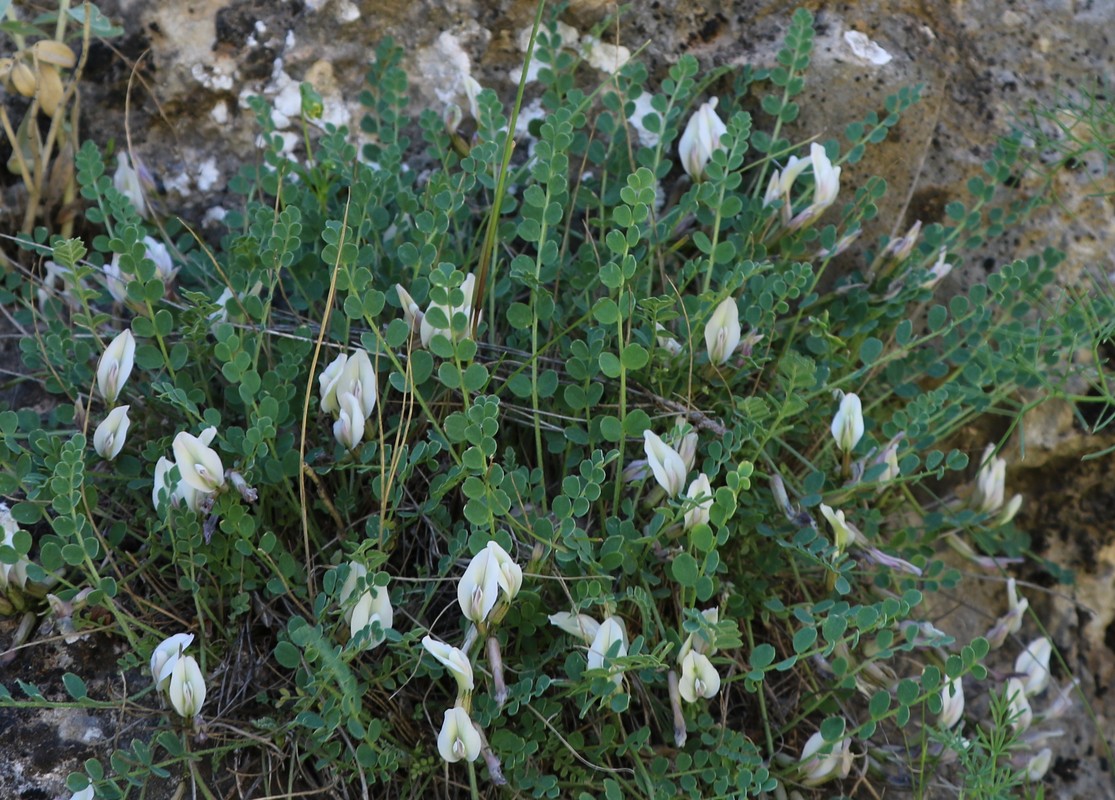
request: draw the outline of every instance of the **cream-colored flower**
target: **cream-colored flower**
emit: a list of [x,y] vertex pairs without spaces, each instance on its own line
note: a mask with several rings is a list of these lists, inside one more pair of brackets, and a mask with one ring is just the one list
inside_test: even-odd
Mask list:
[[365,417],[360,402],[351,392],[346,392],[339,397],[339,410],[338,417],[333,426],[335,440],[348,450],[354,450],[360,445],[365,433]]
[[[613,657],[621,658],[627,655],[627,645],[624,630],[615,617],[608,617],[600,626],[590,647],[587,658],[587,669],[603,669],[606,665],[606,659],[610,662],[609,653],[618,641],[618,650]],[[618,686],[622,681],[622,671],[613,665],[611,669],[613,682]]]
[[370,635],[367,645],[370,648],[375,648],[386,640],[385,632],[393,627],[393,609],[387,589],[380,587],[372,587],[361,594],[350,614],[350,638],[374,623],[378,622],[382,630],[377,635]]
[[458,648],[438,641],[427,635],[422,641],[423,647],[451,673],[457,682],[459,695],[474,691],[474,675],[471,663],[465,653]]
[[1020,674],[1025,694],[1029,696],[1035,696],[1043,692],[1050,682],[1050,661],[1052,653],[1052,643],[1048,637],[1040,637],[1028,644],[1025,650],[1017,657],[1014,668],[1014,672]]
[[499,565],[487,547],[471,559],[463,575],[458,583],[458,601],[465,618],[477,624],[483,623],[494,606],[497,599],[501,580],[503,576]]
[[424,315],[417,303],[405,288],[400,284],[396,284],[396,292],[401,305],[405,320],[412,333],[418,333],[421,329],[421,323]]
[[1029,728],[1033,720],[1033,713],[1025,691],[1025,684],[1017,678],[1010,678],[1007,682],[1006,691],[1011,724],[1016,732],[1021,732]]
[[[435,333],[452,340],[458,337],[471,338],[471,331],[467,325],[466,330],[459,334],[455,333],[451,327],[455,316],[462,313],[465,317],[471,317],[474,300],[475,282],[475,276],[469,272],[459,289],[463,296],[462,304],[455,306],[448,306],[443,304],[431,303],[421,320],[419,325],[420,337],[423,346],[428,346]],[[435,308],[440,309],[450,323],[448,328],[435,328],[429,321],[429,313]]]
[[569,612],[562,611],[548,616],[549,622],[558,627],[563,631],[579,638],[586,644],[592,643],[600,629],[600,623],[592,617],[586,614],[573,614]]
[[708,477],[705,473],[701,473],[690,485],[686,495],[692,506],[684,515],[684,527],[688,530],[698,525],[708,524],[710,517],[710,511],[713,503],[712,490]]
[[834,543],[838,550],[842,552],[856,542],[860,534],[857,528],[846,520],[843,510],[835,510],[823,503],[820,506],[821,513],[828,521],[833,532]]
[[192,656],[181,656],[173,666],[168,691],[168,697],[172,706],[182,718],[189,720],[197,716],[203,706],[206,695],[206,689],[204,678],[196,661]]
[[714,151],[723,148],[721,137],[728,132],[726,126],[715,111],[718,101],[716,97],[700,106],[696,112],[691,116],[679,141],[679,155],[683,168],[692,180],[699,181],[704,179],[706,169]]
[[465,709],[456,706],[445,711],[443,724],[438,736],[438,752],[447,763],[454,763],[463,760],[473,762],[479,757],[482,747],[482,740]]
[[711,698],[718,693],[720,686],[720,676],[710,660],[704,655],[692,649],[681,662],[682,671],[678,688],[681,696],[687,703],[694,703],[699,698]]
[[148,218],[148,211],[138,171],[132,167],[128,157],[124,152],[118,152],[118,165],[113,178],[115,188],[130,200],[140,217]]
[[851,452],[862,437],[865,429],[861,400],[856,393],[848,393],[843,395],[838,409],[831,424],[831,433],[836,442],[838,448],[843,452]]
[[498,570],[498,582],[508,601],[512,601],[521,588],[523,577],[522,569],[518,566],[510,555],[496,541],[492,540],[487,543],[486,548],[495,564]]
[[133,275],[123,272],[119,265],[119,254],[115,254],[111,260],[102,267],[108,291],[115,301],[122,304],[127,303],[127,285],[135,279]]
[[1005,495],[1006,462],[1004,458],[995,456],[995,445],[990,443],[984,451],[976,478],[976,485],[970,500],[972,507],[982,513],[992,513],[999,510],[1003,506]]
[[672,337],[667,329],[660,323],[656,323],[656,342],[657,346],[666,350],[670,356],[677,356],[682,352],[683,348],[681,344],[676,339]]
[[942,709],[938,718],[939,725],[945,729],[951,729],[960,721],[965,707],[965,701],[961,678],[957,677],[945,683],[941,693]]
[[808,739],[803,748],[799,763],[799,770],[802,782],[805,786],[814,787],[836,778],[844,779],[850,773],[853,757],[850,751],[851,741],[849,736],[837,742],[826,745],[822,735],[819,731]]
[[110,406],[115,403],[133,368],[136,348],[136,342],[130,330],[124,330],[114,338],[106,348],[99,362],[96,375],[98,391]]
[[219,455],[207,445],[216,437],[217,429],[211,426],[196,437],[184,431],[177,434],[172,445],[175,458],[182,480],[199,492],[211,493],[226,486],[224,468]]
[[674,497],[683,490],[686,476],[688,471],[680,454],[662,440],[659,436],[648,429],[644,431],[644,450],[646,454],[648,463],[657,482],[665,491],[668,496]]
[[[793,218],[788,224],[791,229],[804,227],[810,225],[830,206],[835,202],[839,191],[839,180],[842,167],[834,167],[828,157],[823,146],[815,142],[810,146],[810,158],[814,179],[814,194],[813,201],[808,207]],[[787,186],[785,194],[789,197],[789,190]]]
[[130,424],[128,413],[130,406],[124,405],[113,409],[99,425],[94,432],[93,443],[95,451],[106,460],[111,461],[120,453],[125,443],[127,434]]
[[[683,662],[686,656],[692,651],[708,656],[715,654],[716,650],[715,642],[708,638],[708,632],[703,632],[699,635],[695,634],[689,634],[680,649],[677,659],[679,664]],[[719,610],[715,607],[701,610],[701,615],[709,626],[716,626],[719,620]]]
[[152,653],[149,664],[152,677],[158,691],[165,692],[170,683],[171,673],[175,665],[185,650],[194,640],[194,634],[180,633],[167,638],[160,643]]
[[1052,749],[1045,747],[1027,761],[1026,774],[1028,779],[1033,782],[1039,781],[1044,777],[1050,766],[1052,761]]
[[339,395],[340,379],[348,359],[347,354],[341,353],[331,362],[319,376],[319,389],[321,400],[320,407],[323,412],[330,413],[339,413]]
[[710,363],[720,365],[728,361],[740,343],[742,332],[736,300],[729,296],[718,305],[705,326],[705,340]]

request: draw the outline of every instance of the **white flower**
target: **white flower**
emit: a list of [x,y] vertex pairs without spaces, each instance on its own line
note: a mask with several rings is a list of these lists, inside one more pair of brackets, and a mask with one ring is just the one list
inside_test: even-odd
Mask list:
[[449,670],[456,680],[459,694],[470,692],[474,690],[474,678],[472,666],[466,654],[458,648],[435,640],[428,635],[421,640],[424,648]]
[[1022,620],[1028,608],[1028,600],[1018,594],[1015,578],[1009,578],[1007,582],[1008,604],[1008,612],[997,620],[995,626],[985,635],[993,649],[1001,646],[1009,635],[1017,633],[1021,626]]
[[[22,588],[26,582],[26,567],[28,563],[26,559],[21,557],[15,564],[0,563],[0,590],[12,585]],[[0,528],[3,532],[2,544],[14,548],[14,537],[21,529],[12,515],[9,507],[4,503],[0,503]]]
[[[627,647],[623,628],[614,617],[608,617],[600,626],[594,638],[587,656],[587,669],[600,669],[605,667],[605,660],[613,646],[618,642],[618,650],[615,654],[615,658],[621,658],[627,655]],[[618,686],[622,680],[622,671],[612,666],[612,680]]]
[[225,486],[224,468],[219,455],[207,445],[216,437],[217,429],[211,426],[196,437],[186,432],[179,432],[174,439],[172,447],[182,480],[199,492],[211,493]]
[[1023,682],[1017,678],[1010,678],[1007,682],[1006,690],[1011,724],[1016,732],[1025,731],[1033,721],[1033,714],[1032,709],[1027,699]]
[[498,570],[498,582],[508,601],[512,601],[521,588],[523,577],[522,569],[518,566],[510,555],[494,540],[490,540],[486,545],[486,549]]
[[457,706],[445,712],[443,724],[438,736],[438,752],[447,763],[454,763],[463,759],[471,763],[478,758],[482,747],[482,741],[466,710]]
[[574,614],[563,611],[548,616],[549,622],[558,627],[563,631],[581,639],[587,644],[592,643],[600,629],[600,623],[590,616],[585,614]]
[[472,558],[458,584],[458,601],[464,616],[474,623],[479,624],[485,620],[494,606],[497,599],[502,573],[490,550],[486,548]]
[[1049,638],[1041,637],[1031,642],[1017,658],[1014,667],[1014,672],[1021,675],[1025,694],[1029,696],[1035,696],[1043,692],[1050,682],[1050,660],[1052,652],[1052,644]]
[[111,461],[120,453],[124,445],[130,424],[128,413],[130,406],[124,405],[113,409],[95,430],[93,440],[94,449],[105,460]]
[[[689,432],[681,437],[681,440],[677,447],[677,451],[681,458],[685,467],[686,473],[693,468],[695,463],[698,441],[698,436],[696,432]],[[678,428],[681,427],[680,418]]]
[[901,261],[908,257],[912,251],[918,239],[922,225],[921,221],[917,220],[904,235],[896,238],[888,243],[881,254],[884,257],[890,257],[897,261]]
[[211,492],[200,492],[180,479],[175,487],[171,487],[166,483],[170,470],[176,466],[175,462],[161,456],[156,465],[152,495],[153,505],[157,511],[159,507],[159,499],[164,490],[168,492],[168,501],[172,505],[184,504],[190,511],[197,511],[202,500],[210,496]]
[[98,391],[110,406],[115,403],[133,368],[136,348],[136,342],[130,330],[125,330],[114,338],[106,348],[98,364],[96,376]]
[[118,152],[118,165],[113,180],[115,188],[129,199],[140,217],[147,218],[148,212],[138,172],[131,166],[128,156],[123,152]]
[[362,441],[365,431],[365,417],[359,401],[353,393],[346,392],[340,396],[338,417],[333,426],[333,431],[336,441],[349,450],[355,450]]
[[371,626],[373,622],[378,622],[382,630],[379,634],[370,636],[367,646],[373,649],[385,641],[385,631],[393,627],[393,608],[386,588],[373,587],[361,594],[350,614],[350,638],[355,637],[357,633]]
[[960,720],[964,710],[965,704],[961,678],[958,677],[947,682],[942,689],[941,693],[942,709],[938,718],[939,725],[946,730],[955,726]]
[[938,259],[934,265],[929,271],[928,277],[922,282],[921,287],[928,289],[933,289],[946,277],[950,274],[953,268],[952,264],[946,262],[945,259],[947,253],[945,248],[941,248]]
[[1006,463],[1005,458],[994,456],[995,448],[994,444],[989,444],[984,452],[976,478],[976,485],[970,500],[972,507],[982,513],[991,513],[997,511],[1003,506],[1005,493],[1005,485]]
[[687,530],[702,524],[709,524],[710,512],[713,502],[711,486],[706,473],[701,473],[690,485],[685,497],[692,503],[692,507],[684,515],[684,526]]
[[1003,526],[1009,523],[1017,514],[1021,507],[1023,500],[1023,496],[1016,493],[1003,507],[995,523],[996,525]]
[[853,757],[850,751],[851,739],[847,737],[828,745],[828,753],[823,755],[820,751],[827,746],[820,731],[810,737],[803,748],[799,764],[802,782],[805,786],[814,787],[822,784],[834,778],[845,778],[850,773]]
[[705,327],[705,341],[710,362],[716,366],[727,362],[740,343],[742,333],[739,317],[738,307],[734,298],[728,297],[717,306]]
[[170,681],[172,670],[184,651],[194,640],[194,634],[180,633],[167,638],[156,647],[150,658],[150,673],[158,691],[162,692],[166,691]]
[[1028,779],[1033,782],[1040,781],[1044,776],[1050,767],[1052,760],[1052,750],[1046,747],[1029,759],[1026,768],[1026,774]]
[[720,686],[720,676],[710,660],[704,655],[692,649],[681,662],[682,672],[678,686],[681,697],[688,703],[695,703],[699,697],[711,698],[718,693]]
[[321,401],[320,407],[323,412],[336,414],[339,410],[338,394],[340,382],[340,378],[348,359],[347,355],[342,353],[331,362],[319,376],[319,386]]
[[[811,224],[836,200],[839,190],[840,167],[834,167],[828,157],[823,146],[815,142],[810,146],[810,162],[812,166],[815,186],[813,202],[789,222],[789,228],[799,228]],[[789,189],[787,185],[785,195],[789,196]]]
[[[343,607],[347,606],[348,601],[356,591],[358,584],[361,579],[366,579],[367,573],[366,567],[361,563],[354,561],[350,561],[347,565],[348,569],[345,581],[338,594],[338,603]],[[343,613],[346,623],[351,621],[352,614],[352,608],[348,607]]]
[[821,512],[832,528],[834,536],[834,543],[838,550],[842,552],[855,543],[859,535],[858,528],[846,521],[845,514],[842,510],[835,510],[823,503],[820,506]]
[[206,697],[206,689],[204,678],[196,661],[192,656],[181,656],[172,669],[168,691],[168,697],[173,708],[185,719],[192,719],[198,715]]
[[421,324],[424,315],[420,308],[416,302],[406,289],[399,284],[396,284],[396,290],[403,312],[405,320],[412,333],[420,332]]
[[676,339],[669,335],[669,331],[660,323],[656,323],[656,342],[657,346],[666,350],[670,356],[677,356],[682,352],[683,348],[681,344]]
[[127,286],[135,277],[123,272],[119,265],[119,254],[115,254],[109,262],[102,267],[105,276],[106,284],[110,294],[117,303],[127,303]]
[[[703,632],[701,635],[689,634],[679,651],[678,662],[682,663],[691,650],[703,655],[710,656],[716,652],[715,643],[709,640]],[[700,611],[701,615],[709,626],[715,626],[719,619],[719,610],[715,607]]]
[[377,378],[368,353],[362,349],[357,349],[350,356],[344,366],[339,379],[338,394],[352,393],[360,403],[365,419],[370,418],[377,400]]
[[[452,329],[453,318],[458,314],[463,314],[467,317],[471,317],[474,299],[473,295],[475,290],[475,276],[470,272],[459,288],[463,295],[462,303],[457,306],[451,306],[435,303],[431,304],[420,321],[420,338],[423,346],[428,346],[433,336],[439,334],[451,339],[461,336],[471,338],[471,330],[466,325],[466,330],[459,334],[455,333]],[[448,320],[450,327],[445,329],[435,328],[429,321],[429,313],[435,308],[440,309]]]
[[175,278],[178,271],[174,264],[166,245],[150,236],[145,236],[143,240],[146,249],[145,256],[155,264],[157,276],[165,285]]
[[673,497],[680,493],[684,487],[685,479],[688,471],[681,455],[675,450],[664,442],[659,436],[648,429],[644,431],[644,450],[646,454],[648,463],[657,482],[665,491],[668,496]]
[[728,130],[715,111],[718,101],[716,97],[700,106],[690,118],[679,142],[679,156],[683,167],[692,180],[699,181],[705,177],[705,171],[713,152],[718,149],[722,149],[721,138]]
[[469,74],[462,76],[462,83],[465,96],[470,115],[475,120],[479,120],[478,96],[483,88],[476,79]]
[[852,451],[863,435],[865,428],[860,398],[854,393],[848,393],[843,395],[837,412],[834,416],[831,426],[831,432],[839,449],[846,453]]

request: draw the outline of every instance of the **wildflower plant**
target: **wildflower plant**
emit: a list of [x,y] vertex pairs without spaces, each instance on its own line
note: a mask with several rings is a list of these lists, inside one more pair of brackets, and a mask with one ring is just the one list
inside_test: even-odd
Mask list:
[[[160,728],[70,781],[105,798],[125,797],[147,775],[184,770],[207,796],[230,792],[230,759],[255,759],[262,796],[329,786],[346,797],[386,784],[402,795],[467,780],[472,797],[506,782],[527,796],[751,796],[783,787],[805,788],[947,764],[940,742],[967,731],[962,692],[987,679],[988,639],[957,643],[924,620],[923,597],[960,587],[964,568],[1001,568],[1022,551],[1019,532],[1001,515],[1006,470],[957,432],[991,413],[1015,418],[1065,376],[1058,354],[1087,344],[1090,330],[1050,287],[1056,253],[1019,259],[946,301],[935,276],[1026,211],[1001,191],[1019,156],[1017,138],[1000,143],[965,202],[896,243],[867,241],[886,184],[850,171],[919,99],[913,86],[833,139],[790,141],[811,56],[812,16],[796,12],[775,68],[701,75],[693,57],[681,56],[658,87],[635,58],[601,80],[553,25],[531,36],[541,114],[522,134],[493,90],[471,88],[472,120],[428,110],[411,126],[399,49],[384,42],[369,70],[360,135],[322,123],[312,87],[302,87],[306,150],[290,154],[258,97],[261,150],[230,185],[242,199],[218,244],[200,242],[177,223],[149,224],[108,173],[110,162],[89,142],[76,153],[77,181],[97,234],[81,240],[40,231],[20,241],[26,257],[61,265],[65,287],[6,285],[3,300],[26,329],[23,360],[57,402],[42,416],[28,409],[0,411],[0,492],[12,502],[1,558],[10,590],[15,571],[67,601],[83,592],[78,632],[96,611],[130,647],[119,668],[158,674],[128,686],[128,708],[160,716]],[[117,708],[119,698],[89,698],[78,675],[65,680],[74,703]],[[897,726],[932,758],[882,747]],[[1033,312],[1063,324],[1039,333],[1019,322]],[[36,602],[36,589],[2,607],[17,615]],[[169,244],[169,267],[147,239]],[[1002,645],[1025,621],[1003,623]],[[858,236],[863,255],[839,256]]]

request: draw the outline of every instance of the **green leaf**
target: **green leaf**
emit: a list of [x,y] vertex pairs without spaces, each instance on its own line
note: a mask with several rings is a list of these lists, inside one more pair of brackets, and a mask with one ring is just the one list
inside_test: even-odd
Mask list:
[[750,663],[753,670],[758,671],[764,671],[773,661],[776,655],[776,652],[773,646],[767,643],[760,643],[752,650],[750,658]]
[[690,553],[682,553],[673,560],[671,567],[671,571],[674,578],[678,581],[679,585],[685,588],[691,588],[696,585],[699,575],[699,565],[696,559]]
[[859,355],[861,362],[865,365],[872,365],[879,357],[882,354],[884,347],[883,343],[878,339],[873,337],[868,337],[862,344],[860,348]]

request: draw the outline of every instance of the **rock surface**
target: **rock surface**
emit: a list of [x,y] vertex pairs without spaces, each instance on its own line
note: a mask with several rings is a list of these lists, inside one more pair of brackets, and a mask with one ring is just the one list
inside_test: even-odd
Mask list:
[[[469,74],[508,98],[523,57],[517,40],[535,13],[530,0],[291,0],[261,3],[250,0],[106,0],[100,7],[127,30],[123,39],[93,44],[83,91],[84,130],[101,144],[126,142],[166,186],[165,204],[193,224],[214,223],[228,199],[224,188],[240,164],[253,158],[256,124],[242,101],[251,94],[264,94],[288,121],[298,114],[298,83],[309,79],[324,98],[326,121],[355,125],[362,113],[357,99],[372,48],[388,34],[405,47],[414,103],[441,111],[446,102],[467,103],[462,76]],[[870,237],[904,231],[914,220],[939,221],[948,202],[966,197],[965,182],[980,172],[995,140],[1033,103],[1050,104],[1115,72],[1115,5],[1105,0],[1023,0],[1012,4],[933,0],[867,0],[861,3],[804,2],[817,16],[816,50],[800,118],[787,132],[796,140],[834,136],[903,86],[924,83],[924,99],[867,158],[845,175],[850,185],[873,173],[885,177],[891,189]],[[1111,457],[1081,465],[1084,451],[1071,409],[1055,408],[1028,421],[1026,459],[1017,471],[1031,497],[1021,525],[1033,527],[1038,553],[1079,571],[1077,586],[1030,593],[1036,610],[1080,677],[1098,720],[1098,731],[1084,717],[1056,747],[1052,795],[1063,798],[1108,796],[1113,778],[1102,760],[1102,737],[1115,741],[1115,693],[1110,692],[1115,634],[1115,546],[1109,523],[1115,496]],[[609,18],[598,35],[605,41],[642,51],[655,85],[679,54],[692,53],[708,69],[726,64],[772,66],[793,7],[763,0],[646,0],[617,21],[607,16],[615,6],[602,0],[572,0],[563,20],[583,33]],[[1042,208],[1028,224],[982,249],[949,280],[962,285],[982,278],[1005,261],[1053,246],[1068,254],[1060,276],[1067,286],[1109,281],[1115,250],[1112,200],[1094,196],[1102,189],[1104,163],[1091,155],[1054,178],[1059,203]],[[0,783],[27,799],[63,796],[63,775],[87,754],[82,735],[60,747],[67,763],[18,760],[24,737],[0,736]],[[28,662],[66,658],[62,643],[47,642],[2,675],[5,682],[24,675]],[[998,614],[1004,601],[996,585],[982,607]],[[0,731],[39,723],[21,717],[0,721]],[[1040,175],[1017,176],[1023,190],[1038,188]],[[91,731],[101,722],[70,720],[69,728]],[[293,148],[300,134],[292,120],[286,130]]]

